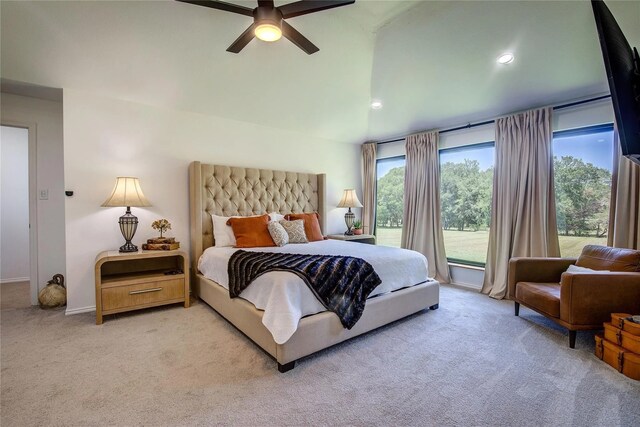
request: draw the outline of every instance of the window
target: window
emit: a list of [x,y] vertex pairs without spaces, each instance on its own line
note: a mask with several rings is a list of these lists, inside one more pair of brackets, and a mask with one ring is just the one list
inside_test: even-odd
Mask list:
[[555,132],[553,142],[554,166],[554,178],[559,241],[562,257],[578,257],[586,244],[606,245],[607,238],[613,159],[613,125],[602,125],[566,131]]
[[441,210],[445,248],[448,260],[452,262],[471,265],[484,266],[488,247],[494,161],[494,142],[490,142],[440,150]]
[[377,160],[376,215],[376,226],[375,231],[377,244],[382,245],[400,247],[401,240],[403,213],[403,203],[405,160],[405,156],[399,156],[390,158]]

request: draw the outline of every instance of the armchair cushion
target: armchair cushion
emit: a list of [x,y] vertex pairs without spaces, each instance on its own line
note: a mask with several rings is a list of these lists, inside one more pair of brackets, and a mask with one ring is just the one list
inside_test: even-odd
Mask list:
[[586,245],[576,263],[577,266],[597,270],[624,271],[633,272],[640,272],[640,251],[602,246],[594,245]]
[[517,300],[534,309],[543,312],[550,316],[560,318],[560,295],[561,291],[559,283],[518,282],[515,295]]

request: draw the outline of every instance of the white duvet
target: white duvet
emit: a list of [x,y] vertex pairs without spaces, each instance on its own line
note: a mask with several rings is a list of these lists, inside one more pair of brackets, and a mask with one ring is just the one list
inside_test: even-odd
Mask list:
[[[303,244],[291,244],[279,247],[244,249],[251,251],[326,255],[342,255],[363,258],[371,264],[381,279],[381,284],[371,293],[370,297],[427,281],[427,260],[422,254],[410,250],[335,240],[327,240]],[[241,297],[252,303],[256,308],[264,310],[263,323],[271,333],[276,343],[283,344],[295,333],[300,319],[305,316],[321,312],[326,310],[301,278],[291,272],[273,271],[258,277],[242,292]],[[206,277],[228,289],[228,259],[238,249],[231,247],[211,247],[205,250],[198,263],[198,269]]]

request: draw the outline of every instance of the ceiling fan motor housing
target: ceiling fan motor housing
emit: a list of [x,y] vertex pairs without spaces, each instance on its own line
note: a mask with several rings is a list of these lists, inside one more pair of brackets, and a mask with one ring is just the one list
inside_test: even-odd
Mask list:
[[270,24],[282,29],[282,25],[283,17],[281,12],[277,8],[263,7],[256,7],[253,12],[254,17],[254,21],[256,25],[266,24]]

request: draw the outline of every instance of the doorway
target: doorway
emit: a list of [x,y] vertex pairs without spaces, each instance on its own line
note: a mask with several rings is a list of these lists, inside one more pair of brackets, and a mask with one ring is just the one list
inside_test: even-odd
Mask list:
[[23,308],[37,303],[38,282],[35,246],[35,229],[29,225],[35,223],[35,203],[32,190],[34,184],[30,178],[31,162],[35,140],[34,135],[35,128],[31,126],[7,125],[3,123],[0,129],[0,283],[2,294],[2,308]]

